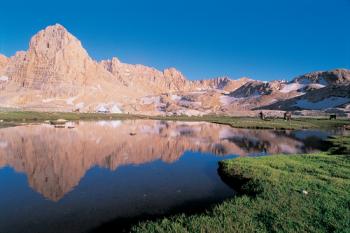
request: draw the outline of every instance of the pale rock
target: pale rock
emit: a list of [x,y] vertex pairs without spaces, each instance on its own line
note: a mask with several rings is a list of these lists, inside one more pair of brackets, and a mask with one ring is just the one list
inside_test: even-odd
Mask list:
[[[162,71],[143,65],[125,64],[117,58],[96,62],[88,54],[79,40],[66,30],[63,26],[57,24],[43,29],[31,38],[28,51],[20,51],[10,58],[0,55],[0,107],[11,107],[32,110],[68,111],[93,112],[104,110],[115,112],[142,113],[152,115],[161,115],[182,114],[195,115],[219,113],[226,114],[237,114],[237,110],[243,113],[254,114],[250,111],[258,108],[279,109],[292,109],[299,97],[303,96],[312,102],[320,101],[325,98],[331,98],[338,89],[332,89],[330,85],[342,85],[342,94],[336,93],[338,97],[348,97],[349,88],[345,86],[350,83],[350,71],[343,69],[321,72],[315,72],[300,76],[288,83],[281,81],[262,82],[246,78],[234,80],[227,77],[221,77],[205,80],[189,81],[181,72],[174,68],[169,68]],[[284,104],[288,100],[292,101],[288,104]]]

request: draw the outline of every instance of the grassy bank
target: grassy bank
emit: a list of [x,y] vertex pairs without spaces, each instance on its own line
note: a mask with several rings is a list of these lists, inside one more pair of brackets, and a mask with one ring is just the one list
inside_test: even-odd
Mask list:
[[290,121],[286,121],[282,119],[272,119],[262,120],[255,118],[232,118],[230,119],[224,118],[220,119],[213,119],[211,122],[229,125],[236,128],[244,128],[267,129],[301,129],[324,128],[332,128],[341,127],[347,124],[350,124],[349,120],[342,119],[334,120],[323,119],[311,118],[298,118]]
[[[158,220],[141,223],[133,228],[133,232],[350,232],[350,155],[334,155],[323,153],[316,154],[285,156],[281,155],[253,158],[240,158],[221,162],[219,171],[225,181],[239,191],[238,196],[219,205],[203,214],[192,215],[188,216],[184,214]],[[345,139],[350,143],[350,138],[336,138],[334,142],[339,143]],[[342,144],[341,147],[350,146]]]
[[35,112],[13,111],[0,111],[0,120],[4,122],[0,124],[8,123],[16,124],[26,122],[42,122],[46,120],[55,120],[59,119],[74,120],[115,120],[138,119],[168,120],[171,121],[203,121],[221,124],[229,125],[233,127],[240,128],[271,129],[299,129],[322,128],[329,128],[340,127],[347,124],[350,124],[350,121],[345,119],[330,120],[322,118],[323,119],[311,118],[297,118],[290,121],[285,121],[282,119],[273,119],[261,120],[257,118],[241,117],[215,116],[216,115],[196,116],[171,116],[167,117],[161,116],[146,116],[140,115],[118,114],[81,113],[47,112]]
[[4,122],[11,122],[15,123],[24,122],[42,122],[46,120],[55,120],[62,119],[74,121],[79,120],[108,120],[119,119],[117,120],[124,119],[134,119],[139,118],[138,116],[126,114],[111,114],[89,113],[83,113],[61,112],[33,112],[15,111],[13,112],[5,111],[0,113],[0,119]]

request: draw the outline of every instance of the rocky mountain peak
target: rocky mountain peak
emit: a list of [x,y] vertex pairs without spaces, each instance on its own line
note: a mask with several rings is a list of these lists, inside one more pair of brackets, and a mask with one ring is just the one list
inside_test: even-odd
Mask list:
[[170,78],[171,79],[180,81],[180,80],[184,82],[186,81],[186,79],[182,73],[175,68],[171,67],[172,68],[168,68],[163,71],[163,73],[166,78]]
[[1,76],[4,72],[5,68],[9,61],[9,59],[5,56],[1,54],[0,55],[0,74]]
[[0,55],[0,61],[3,61],[8,59],[5,55],[1,54]]
[[86,51],[82,46],[80,41],[70,33],[63,26],[59,24],[54,24],[56,25],[46,27],[46,28],[40,31],[35,35],[32,38],[29,45],[29,52],[32,52],[39,56],[44,56],[48,58],[51,58],[55,56],[57,52],[65,50],[70,50],[70,54],[74,52],[84,56],[88,56]]
[[[45,28],[32,37],[28,51],[18,52],[10,58],[0,55],[0,106],[11,107],[35,108],[46,110],[72,111],[78,109],[82,112],[93,112],[102,108],[133,113],[158,114],[208,114],[221,112],[227,114],[242,110],[247,111],[258,107],[270,105],[274,102],[298,97],[313,92],[324,96],[329,93],[339,95],[340,89],[332,89],[333,86],[341,85],[344,92],[349,93],[350,77],[350,71],[343,69],[314,72],[297,77],[292,82],[275,81],[265,82],[252,80],[248,78],[232,79],[226,76],[204,80],[188,80],[181,72],[174,68],[170,68],[160,71],[155,68],[139,64],[129,64],[121,62],[118,58],[97,62],[93,60],[82,46],[79,40],[60,24],[56,24]],[[337,96],[336,101],[348,101],[348,95]]]
[[110,60],[102,60],[100,63],[106,70],[113,74],[114,74],[118,73],[118,68],[121,64],[120,60],[118,58],[114,57]]
[[262,95],[269,95],[281,89],[282,87],[282,82],[280,81],[276,81],[266,82],[258,81],[252,80],[254,81],[249,81],[247,82],[236,90],[230,93],[230,95],[237,98],[254,97],[258,97]]
[[350,70],[344,69],[333,69],[335,70],[325,71],[319,71],[308,73],[307,74],[296,77],[292,82],[300,83],[302,84],[306,84],[315,83],[324,85],[333,84],[346,83],[350,83]]
[[121,62],[118,58],[114,57],[111,59],[111,63],[114,64],[120,64]]

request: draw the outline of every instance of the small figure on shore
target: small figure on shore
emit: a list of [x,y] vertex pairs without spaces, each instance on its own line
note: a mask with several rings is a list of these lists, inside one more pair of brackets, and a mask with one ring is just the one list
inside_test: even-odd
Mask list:
[[263,112],[261,111],[259,114],[260,119],[263,120],[265,119],[265,116]]
[[292,113],[290,112],[285,112],[284,115],[284,120],[286,120],[290,121],[292,118]]
[[336,120],[336,114],[331,114],[329,117],[330,120],[332,120],[332,119]]

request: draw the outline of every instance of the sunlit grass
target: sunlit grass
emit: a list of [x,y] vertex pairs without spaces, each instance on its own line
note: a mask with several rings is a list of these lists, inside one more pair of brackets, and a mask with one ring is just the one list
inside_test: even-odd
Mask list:
[[[348,155],[332,155],[325,153],[302,155],[280,155],[252,158],[239,158],[220,162],[220,172],[226,182],[240,192],[238,196],[218,205],[205,213],[194,215],[179,215],[154,221],[144,222],[132,228],[133,232],[350,232],[350,159]],[[349,137],[344,139],[350,141]]]
[[202,121],[228,125],[237,128],[271,129],[299,129],[322,128],[330,128],[339,127],[350,124],[350,120],[346,119],[329,120],[324,118],[296,118],[290,121],[286,121],[282,119],[272,119],[262,120],[258,118],[248,117],[234,117],[213,115],[197,116],[146,116],[142,115],[120,114],[83,113],[59,112],[35,112],[13,111],[0,111],[0,121],[17,123],[22,122],[42,122],[46,120],[55,120],[59,119],[72,120],[115,120],[138,119],[168,120],[171,121]]

